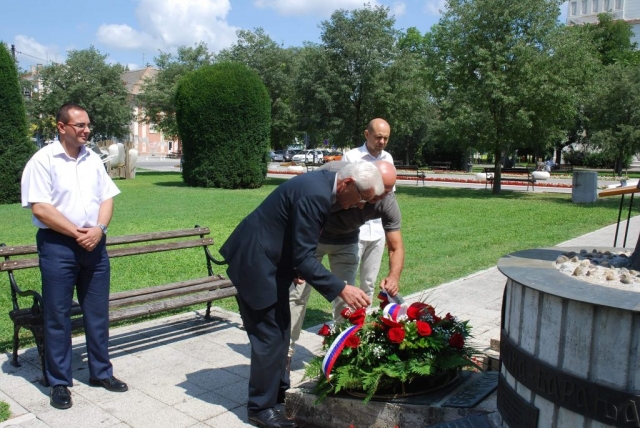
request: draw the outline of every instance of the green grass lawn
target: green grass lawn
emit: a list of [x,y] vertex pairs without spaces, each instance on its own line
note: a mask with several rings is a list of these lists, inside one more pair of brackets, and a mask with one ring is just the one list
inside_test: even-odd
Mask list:
[[[433,287],[495,265],[501,256],[517,250],[553,245],[616,222],[619,198],[607,198],[590,205],[571,204],[571,194],[563,194],[503,191],[498,197],[482,190],[406,186],[396,188],[403,219],[402,231],[406,250],[405,267],[401,282],[401,293],[406,295]],[[262,201],[283,180],[269,179],[261,189],[233,190],[191,188],[184,185],[179,173],[146,172],[137,174],[136,179],[116,181],[122,192],[115,200],[115,213],[109,229],[110,236],[186,228],[197,225],[210,227],[216,251],[238,223]],[[170,253],[163,253],[113,259],[112,264],[112,290],[117,291],[198,277],[207,274],[202,252],[194,249]],[[16,204],[0,206],[1,229],[0,240],[8,245],[34,244],[35,227],[30,222],[30,211]],[[0,351],[11,350],[12,325],[7,314],[11,309],[9,282],[4,275],[0,287]],[[304,326],[310,326],[329,319],[331,307],[318,293],[313,293]],[[39,289],[39,277],[36,272],[18,271],[15,276],[22,287]],[[226,309],[237,310],[234,298],[215,302]],[[388,262],[385,256],[379,278],[386,274]],[[30,344],[30,333],[23,333],[23,346]]]

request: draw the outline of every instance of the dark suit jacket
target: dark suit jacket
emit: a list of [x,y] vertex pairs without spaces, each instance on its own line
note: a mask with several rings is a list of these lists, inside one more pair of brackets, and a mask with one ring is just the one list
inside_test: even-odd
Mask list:
[[336,173],[328,171],[314,171],[297,176],[280,185],[250,214],[241,222],[221,248],[220,252],[228,264],[227,274],[236,287],[239,295],[252,309],[258,310],[273,305],[277,300],[279,291],[287,290],[294,278],[298,276],[305,279],[329,301],[334,300],[342,291],[345,285],[343,281],[329,271],[316,259],[315,252],[322,229],[328,220],[331,212],[331,199]]

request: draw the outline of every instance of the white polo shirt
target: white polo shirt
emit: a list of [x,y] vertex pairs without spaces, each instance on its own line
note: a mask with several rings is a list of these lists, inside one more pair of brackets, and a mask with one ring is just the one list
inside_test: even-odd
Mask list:
[[[342,160],[350,163],[363,162],[374,162],[380,160],[388,161],[392,164],[394,163],[392,155],[384,150],[382,150],[381,154],[377,157],[372,156],[367,149],[366,142],[361,146],[348,151],[343,156]],[[359,239],[363,241],[376,241],[384,237],[385,234],[381,219],[376,219],[370,220],[360,227]]]
[[[30,209],[33,203],[47,203],[52,205],[61,212],[64,217],[78,227],[93,227],[97,225],[99,210],[101,203],[119,194],[119,190],[107,173],[98,155],[82,145],[77,159],[68,156],[59,141],[55,141],[39,150],[28,162],[23,172],[21,186],[22,206]],[[48,228],[33,215],[32,220],[34,225],[40,228]]]

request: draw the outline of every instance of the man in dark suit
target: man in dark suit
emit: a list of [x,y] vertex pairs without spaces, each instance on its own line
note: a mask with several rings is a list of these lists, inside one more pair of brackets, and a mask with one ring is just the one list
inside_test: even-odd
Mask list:
[[353,208],[372,200],[384,192],[381,174],[372,163],[355,163],[337,172],[316,171],[300,175],[282,184],[265,199],[262,204],[241,222],[219,251],[229,264],[227,274],[237,288],[241,316],[251,344],[251,364],[249,384],[248,414],[250,423],[264,427],[296,427],[295,422],[286,418],[282,412],[273,407],[284,402],[285,392],[289,387],[289,376],[286,367],[290,333],[289,287],[294,278],[303,277],[330,302],[339,296],[352,308],[367,307],[370,303],[368,296],[358,288],[347,284],[318,263],[315,252],[319,237],[333,210]]

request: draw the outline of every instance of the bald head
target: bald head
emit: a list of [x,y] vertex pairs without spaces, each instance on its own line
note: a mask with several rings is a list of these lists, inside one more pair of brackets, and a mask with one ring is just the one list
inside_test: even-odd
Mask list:
[[364,133],[366,140],[366,148],[373,157],[379,157],[387,144],[390,136],[390,127],[387,121],[381,118],[377,118],[370,121]]
[[384,198],[385,196],[394,191],[397,175],[396,169],[394,165],[390,162],[381,160],[374,163],[381,175],[384,187],[384,191],[382,195],[378,196],[374,199],[374,202],[378,201]]

